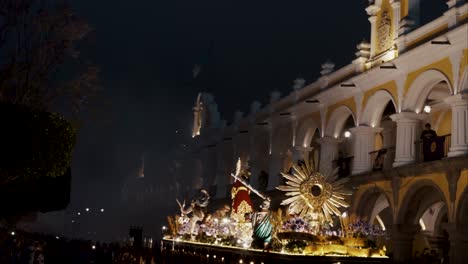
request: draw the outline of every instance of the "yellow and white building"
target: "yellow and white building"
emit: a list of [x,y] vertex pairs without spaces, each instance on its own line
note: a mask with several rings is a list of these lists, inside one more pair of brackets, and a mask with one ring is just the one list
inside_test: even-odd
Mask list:
[[[233,171],[237,157],[248,160],[252,171],[251,183],[258,187],[260,171],[264,171],[268,177],[267,191],[272,190],[281,183],[280,172],[289,170],[291,163],[313,152],[317,154],[320,170],[334,165],[340,151],[351,160],[350,184],[354,191],[350,213],[386,229],[392,238],[393,255],[396,262],[406,263],[416,250],[421,251],[425,247],[442,251],[450,248],[450,263],[463,263],[463,258],[468,259],[468,26],[468,2],[457,0],[447,0],[447,10],[443,15],[424,25],[417,27],[418,0],[374,0],[366,8],[371,28],[370,43],[361,43],[357,46],[356,57],[350,64],[338,69],[330,62],[324,63],[319,80],[302,87],[298,85],[288,96],[280,97],[278,93],[272,93],[269,104],[263,107],[257,102],[252,103],[250,114],[237,113],[232,125],[222,125],[212,96],[204,95],[195,109],[195,117],[201,119],[194,126],[192,150],[196,153],[197,165],[201,171],[204,187],[212,189],[217,198],[225,198],[231,182],[229,175]],[[430,123],[439,136],[445,136],[446,157],[440,161],[422,162],[418,140],[425,123]],[[386,148],[383,171],[371,171],[377,150]]]

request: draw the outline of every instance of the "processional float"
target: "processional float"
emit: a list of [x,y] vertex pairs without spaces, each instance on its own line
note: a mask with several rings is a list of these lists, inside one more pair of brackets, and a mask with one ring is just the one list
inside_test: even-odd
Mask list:
[[[189,208],[177,201],[181,209],[181,214],[174,217],[168,217],[170,232],[166,232],[164,239],[211,246],[267,251],[282,254],[321,256],[333,256],[376,257],[385,258],[385,247],[382,242],[385,238],[384,231],[378,227],[349,216],[343,209],[350,207],[347,199],[352,193],[344,187],[349,178],[338,178],[338,169],[329,169],[322,173],[316,171],[313,159],[301,161],[293,165],[288,173],[281,173],[284,179],[284,184],[275,188],[285,193],[286,198],[282,200],[280,208],[274,212],[270,211],[271,198],[257,190],[246,180],[250,173],[247,168],[242,169],[242,161],[238,159],[235,172],[230,175],[235,179],[231,194],[231,208],[227,205],[210,214],[206,210],[209,199],[208,192],[201,190],[201,200],[193,200]],[[251,191],[263,200],[257,210],[254,210],[249,195]],[[227,214],[230,209],[232,214]]]

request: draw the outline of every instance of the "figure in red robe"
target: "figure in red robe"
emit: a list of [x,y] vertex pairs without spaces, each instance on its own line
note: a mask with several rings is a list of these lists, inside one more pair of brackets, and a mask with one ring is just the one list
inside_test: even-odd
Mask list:
[[[250,198],[250,190],[243,184],[240,181],[236,180],[233,186],[231,191],[232,205],[231,218],[239,222],[246,222],[246,215],[253,213],[253,206],[252,202]],[[249,169],[244,169],[239,173],[239,177],[243,179],[246,183],[250,175]]]

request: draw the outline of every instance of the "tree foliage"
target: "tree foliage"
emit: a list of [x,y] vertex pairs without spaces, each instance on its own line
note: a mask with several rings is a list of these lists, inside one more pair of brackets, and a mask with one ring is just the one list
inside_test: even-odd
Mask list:
[[[62,106],[64,99],[68,99],[68,104],[71,108],[64,111],[78,112],[89,96],[95,93],[97,87],[97,80],[98,68],[94,66],[84,65],[76,48],[77,42],[81,40],[91,31],[91,27],[83,20],[76,15],[69,5],[65,2],[54,0],[1,0],[0,5],[0,102],[8,102],[25,105],[32,108],[44,110],[52,110],[57,104],[59,100]],[[73,72],[81,72],[70,81],[63,81],[64,77],[63,70],[65,64],[70,64]]]
[[25,180],[35,180],[41,177],[58,177],[64,175],[70,164],[73,148],[75,141],[75,132],[70,123],[65,120],[59,115],[52,113],[41,111],[37,111],[24,106],[13,104],[0,104],[0,120],[5,125],[0,131],[0,144],[3,148],[0,152],[0,185],[6,184],[18,179]]
[[[0,211],[8,215],[14,212],[19,215],[36,210],[46,211],[63,209],[68,203],[70,194],[70,166],[76,133],[70,122],[55,112],[76,118],[83,107],[98,90],[98,67],[84,62],[77,49],[78,42],[91,32],[91,28],[84,20],[77,16],[65,0],[0,0],[0,120],[1,124],[0,137]],[[15,202],[8,200],[14,198]]]

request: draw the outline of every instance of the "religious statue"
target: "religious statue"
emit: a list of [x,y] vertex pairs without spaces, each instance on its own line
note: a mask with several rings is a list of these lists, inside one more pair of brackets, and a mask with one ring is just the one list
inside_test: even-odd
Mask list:
[[383,11],[381,17],[380,22],[378,26],[378,47],[380,52],[383,52],[387,50],[392,47],[392,23],[389,12],[387,11]]
[[[189,218],[190,226],[190,231],[191,239],[194,240],[196,235],[195,229],[197,222],[204,220],[206,208],[208,205],[210,197],[206,190],[201,190],[198,198],[192,200],[190,206],[187,208],[185,208],[185,200],[182,204],[176,199],[181,211],[181,215],[180,219],[185,219]],[[191,217],[188,216],[191,214]]]
[[241,162],[240,157],[237,163],[236,173],[232,176],[236,179],[233,186],[231,191],[232,205],[231,218],[239,222],[245,222],[245,215],[253,212],[253,206],[252,202],[250,198],[250,189],[246,186],[246,182],[250,175],[250,171],[246,168],[241,170]]
[[223,207],[215,211],[211,216],[219,220],[224,219],[228,214],[231,209],[229,205],[225,204]]
[[252,246],[256,248],[261,248],[265,250],[268,250],[270,242],[272,238],[272,233],[273,227],[271,223],[271,212],[269,211],[270,205],[270,199],[265,199],[260,207],[260,211],[253,213],[252,217],[253,235],[253,239]]
[[199,93],[196,100],[195,105],[193,108],[194,117],[194,121],[192,131],[192,136],[193,138],[199,135],[200,135],[200,131],[202,126],[202,119],[203,103],[201,102],[201,98],[202,94],[200,93]]

